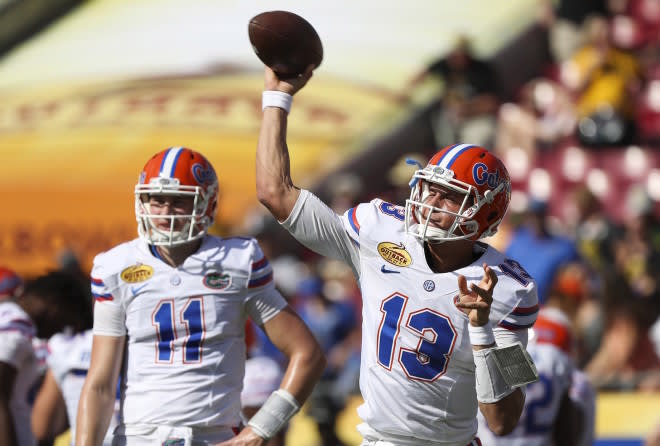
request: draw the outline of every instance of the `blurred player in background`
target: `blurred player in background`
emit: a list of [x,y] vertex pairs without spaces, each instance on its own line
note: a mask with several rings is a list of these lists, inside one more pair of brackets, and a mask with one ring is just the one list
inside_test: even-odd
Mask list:
[[[77,408],[83,384],[89,368],[92,348],[92,311],[87,290],[79,289],[75,298],[84,303],[79,305],[76,314],[79,319],[78,327],[52,336],[48,342],[47,371],[32,408],[32,429],[40,443],[54,439],[68,429],[70,430],[71,444],[74,445]],[[119,412],[118,399],[115,405],[115,411],[103,444],[107,446],[111,444],[113,430],[117,423]],[[75,272],[73,277],[79,279]]]
[[[506,211],[510,196],[510,181],[503,163],[484,148],[467,144],[449,146],[433,156],[426,167],[420,165],[411,182],[411,195],[404,208],[378,199],[358,205],[339,216],[310,192],[295,187],[290,176],[290,163],[286,137],[287,119],[293,96],[312,77],[311,69],[296,78],[279,79],[270,68],[266,68],[261,131],[257,148],[256,173],[258,198],[284,227],[305,246],[325,256],[343,260],[350,265],[361,286],[363,323],[360,389],[365,402],[357,411],[363,423],[358,426],[364,445],[386,444],[405,445],[457,445],[479,444],[476,435],[478,406],[497,433],[504,436],[516,426],[525,400],[520,386],[537,379],[534,366],[526,355],[527,330],[535,320],[538,307],[534,280],[516,263],[478,239],[494,234]],[[515,378],[506,374],[509,364],[522,373]]]
[[596,399],[597,395],[596,391],[585,372],[577,368],[573,370],[571,387],[569,395],[574,405],[578,407],[582,413],[582,422],[580,428],[580,434],[578,440],[575,444],[578,446],[590,446],[594,444],[595,436]]
[[20,295],[0,301],[0,445],[32,446],[37,444],[31,429],[31,409],[30,404],[40,384],[43,373],[42,365],[33,344],[36,339],[46,339],[67,328],[76,329],[78,325],[76,312],[80,311],[81,302],[75,298],[79,283],[69,275],[58,272],[52,272],[28,281]]
[[[101,445],[112,415],[118,378],[121,374],[121,418],[114,434],[115,444],[138,445],[157,444],[182,445],[215,444],[220,442],[262,445],[265,438],[272,438],[298,410],[309,394],[325,366],[324,356],[309,330],[275,289],[270,265],[255,239],[242,237],[224,238],[206,235],[216,213],[218,186],[215,170],[203,155],[187,148],[173,147],[155,154],[146,164],[135,189],[135,206],[139,237],[96,256],[92,272],[92,290],[95,300],[91,365],[83,389],[77,416],[76,445]],[[261,326],[272,341],[290,360],[281,384],[238,436],[246,347],[244,326],[248,317]]]
[[0,265],[0,302],[6,299],[16,298],[21,293],[23,286],[23,279],[11,269]]
[[[582,445],[581,435],[587,436],[585,429],[585,412],[571,397],[571,391],[575,366],[570,356],[573,343],[569,319],[557,308],[545,308],[540,311],[535,324],[528,349],[536,365],[539,375],[539,381],[527,385],[526,392],[525,409],[518,425],[510,434],[504,437],[497,437],[493,435],[482,416],[479,417],[479,435],[484,445],[495,446],[541,446],[564,445]],[[584,385],[575,391],[582,391]]]

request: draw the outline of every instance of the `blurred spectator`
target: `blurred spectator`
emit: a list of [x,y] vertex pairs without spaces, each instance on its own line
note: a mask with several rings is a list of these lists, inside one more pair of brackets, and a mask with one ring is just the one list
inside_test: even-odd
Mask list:
[[650,296],[659,292],[658,281],[660,277],[660,220],[655,216],[651,200],[641,187],[631,189],[628,194],[626,205],[628,214],[624,226],[624,233],[615,243],[615,264],[635,293],[640,296]]
[[581,262],[570,262],[560,267],[557,272],[553,281],[550,293],[544,307],[558,309],[564,313],[569,320],[574,337],[574,345],[572,351],[577,365],[581,366],[596,350],[602,333],[601,320],[601,313],[598,300],[594,298],[595,279],[589,269]]
[[636,296],[626,280],[619,274],[611,274],[606,277],[603,295],[604,330],[598,350],[586,365],[585,370],[596,387],[600,389],[619,390],[660,390],[660,359],[650,338],[650,328],[657,317],[657,307],[658,295],[646,298]]
[[337,435],[336,423],[339,413],[344,409],[348,395],[338,391],[337,381],[342,371],[347,354],[351,349],[351,344],[346,342],[357,326],[354,309],[349,301],[340,300],[345,296],[331,296],[320,277],[312,277],[301,282],[298,289],[297,300],[294,306],[303,320],[315,336],[322,348],[328,359],[328,365],[323,375],[308,400],[306,407],[306,412],[316,423],[322,446],[340,446],[344,444]]
[[341,214],[361,201],[360,197],[364,189],[361,178],[357,175],[353,173],[344,173],[332,177],[330,181],[330,192],[331,196],[329,202],[329,206],[336,212]]
[[9,268],[0,265],[0,301],[17,297],[22,292],[23,284],[22,278],[15,272]]
[[606,0],[541,0],[542,22],[548,26],[549,30],[549,41],[552,54],[555,61],[560,62],[567,59],[580,47],[583,42],[583,22],[590,14],[605,14],[607,10],[606,5]]
[[519,103],[504,103],[499,110],[495,145],[495,149],[498,153],[502,154],[511,148],[521,148],[531,156],[539,149],[546,149],[551,148],[559,141],[566,137],[574,134],[576,121],[575,110],[572,100],[565,88],[561,85],[548,79],[538,78],[524,84]]
[[444,89],[442,97],[442,106],[436,115],[432,117],[436,147],[443,147],[461,141],[488,147],[492,146],[495,130],[495,115],[499,104],[495,72],[489,63],[478,59],[475,55],[468,37],[460,36],[454,46],[446,56],[431,63],[426,70],[413,78],[412,83],[416,84],[430,76],[438,77],[443,83]]
[[586,42],[568,59],[560,65],[560,81],[574,95],[578,119],[578,136],[583,144],[594,146],[607,145],[618,145],[630,140],[633,131],[632,120],[634,113],[634,97],[640,86],[640,66],[634,56],[612,46],[608,20],[602,16],[591,16],[585,23]]
[[574,231],[578,248],[583,259],[587,261],[591,267],[600,272],[605,273],[614,266],[614,254],[613,250],[614,242],[620,231],[613,221],[606,213],[600,200],[585,184],[575,189],[571,195],[574,215],[573,220]]
[[526,271],[535,279],[537,286],[539,303],[543,304],[547,300],[553,281],[558,270],[562,265],[579,259],[579,255],[574,241],[563,236],[553,234],[548,227],[547,221],[548,203],[537,199],[531,199],[522,223],[512,234],[505,252],[506,256],[519,262]]

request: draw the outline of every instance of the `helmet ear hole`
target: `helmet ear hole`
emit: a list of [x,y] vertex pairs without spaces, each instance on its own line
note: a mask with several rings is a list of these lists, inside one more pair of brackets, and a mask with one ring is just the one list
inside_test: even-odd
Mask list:
[[494,220],[497,216],[498,214],[499,213],[495,211],[491,211],[488,215],[487,217],[487,221],[490,222]]

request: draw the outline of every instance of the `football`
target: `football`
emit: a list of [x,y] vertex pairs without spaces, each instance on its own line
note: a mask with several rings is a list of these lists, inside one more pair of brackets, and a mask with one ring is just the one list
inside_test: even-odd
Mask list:
[[264,12],[257,15],[250,20],[248,26],[248,33],[250,42],[255,53],[262,62],[282,77],[292,77],[301,73],[310,65],[319,66],[323,58],[323,49],[321,39],[312,25],[299,15],[286,11],[277,10]]

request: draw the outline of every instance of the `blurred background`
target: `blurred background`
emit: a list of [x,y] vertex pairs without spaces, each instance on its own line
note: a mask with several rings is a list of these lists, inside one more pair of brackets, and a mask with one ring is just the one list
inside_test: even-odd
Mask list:
[[[488,241],[520,262],[539,282],[541,303],[560,303],[571,319],[576,339],[575,360],[598,390],[595,423],[598,445],[641,445],[660,423],[660,292],[660,0],[553,1],[549,0],[376,1],[346,2],[177,0],[0,0],[0,227],[0,263],[27,279],[57,268],[88,274],[94,255],[136,235],[133,190],[139,171],[151,155],[169,146],[185,145],[206,154],[218,172],[221,192],[215,235],[256,235],[271,259],[279,288],[302,311],[327,312],[336,325],[326,351],[330,359],[326,393],[310,402],[308,410],[295,418],[287,435],[287,445],[360,444],[357,431],[360,296],[350,272],[342,265],[324,261],[292,241],[255,200],[254,157],[261,111],[262,67],[247,41],[248,19],[265,10],[283,9],[298,13],[314,25],[324,44],[324,59],[309,85],[296,98],[289,128],[292,174],[297,185],[312,189],[338,212],[376,196],[401,204],[410,193],[407,184],[413,172],[404,159],[426,160],[438,149],[455,142],[480,143],[504,158],[514,185],[511,207],[499,233]],[[266,354],[268,348],[257,333],[254,350]]]

